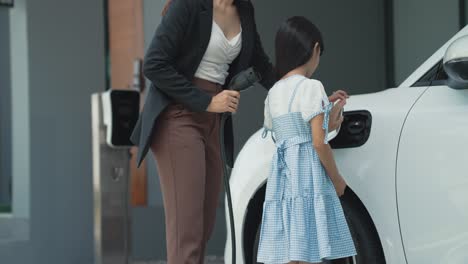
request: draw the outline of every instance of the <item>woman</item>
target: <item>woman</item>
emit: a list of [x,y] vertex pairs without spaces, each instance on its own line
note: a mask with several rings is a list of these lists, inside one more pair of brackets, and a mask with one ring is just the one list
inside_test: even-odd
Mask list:
[[[263,78],[261,84],[268,89],[276,82],[272,66],[262,47],[254,19],[254,8],[249,0],[169,0],[165,13],[145,57],[144,70],[145,75],[152,83],[142,114],[132,135],[132,141],[139,146],[138,163],[140,164],[150,147],[155,157],[159,174],[165,211],[167,253],[168,263],[203,263],[205,246],[213,230],[222,180],[222,165],[219,142],[220,112],[237,112],[240,96],[238,92],[223,90],[234,75],[252,66]],[[232,121],[228,120],[226,127],[226,145],[229,163],[232,163],[233,138],[232,133]]]

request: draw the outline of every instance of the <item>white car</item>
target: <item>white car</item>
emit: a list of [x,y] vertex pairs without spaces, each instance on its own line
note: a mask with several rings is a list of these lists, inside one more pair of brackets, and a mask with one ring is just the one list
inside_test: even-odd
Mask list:
[[[350,190],[341,201],[359,254],[354,258],[347,259],[344,263],[365,264],[468,264],[468,25],[435,53],[398,87],[377,93],[350,97],[345,109],[345,120],[338,135],[331,142],[339,168],[349,185]],[[230,180],[236,232],[236,263],[256,263],[256,253],[267,177],[275,147],[271,139],[262,139],[260,130],[251,137],[238,155]],[[231,263],[231,239],[228,221],[228,235],[225,253],[226,262]]]

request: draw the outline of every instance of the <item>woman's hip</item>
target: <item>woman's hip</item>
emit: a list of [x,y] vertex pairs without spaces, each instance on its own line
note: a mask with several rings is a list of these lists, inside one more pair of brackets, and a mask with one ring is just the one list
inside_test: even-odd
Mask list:
[[[177,134],[182,138],[190,139],[192,137],[204,137],[211,136],[214,130],[219,129],[220,114],[207,112],[194,112],[181,103],[175,102],[171,102],[160,115],[156,121],[153,138],[159,134],[166,132],[173,134]],[[213,96],[222,91],[221,85],[201,79],[196,78],[192,81],[199,89]]]

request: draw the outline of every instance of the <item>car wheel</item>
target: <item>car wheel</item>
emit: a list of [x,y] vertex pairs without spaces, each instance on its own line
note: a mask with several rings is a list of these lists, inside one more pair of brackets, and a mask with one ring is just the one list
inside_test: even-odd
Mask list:
[[254,245],[252,257],[251,263],[260,263],[258,262],[257,261],[257,256],[259,244],[260,234],[260,225],[259,225],[256,232],[255,241],[253,245]]
[[[354,195],[347,192],[342,199],[342,205],[355,245],[357,253],[357,256],[344,259],[340,259],[322,262],[324,263],[333,264],[385,264],[385,260],[379,237],[378,236],[373,223],[365,208],[361,204]],[[253,251],[251,263],[257,263],[257,256],[260,234],[260,225],[258,225],[256,232],[255,241],[253,244]]]
[[349,262],[355,264],[386,264],[383,252],[382,246],[373,222],[372,221],[370,216],[365,208],[355,194],[349,189],[347,189],[344,196],[341,199],[342,206],[356,247],[357,255],[353,260],[355,262]]

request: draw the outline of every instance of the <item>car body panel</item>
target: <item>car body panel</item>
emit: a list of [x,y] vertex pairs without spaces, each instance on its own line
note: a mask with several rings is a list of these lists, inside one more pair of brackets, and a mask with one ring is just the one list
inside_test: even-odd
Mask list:
[[405,246],[408,263],[442,263],[463,264],[468,263],[468,126],[468,90],[457,90],[442,86],[433,86],[428,89],[415,106],[408,117],[401,136],[397,167],[397,183],[399,211],[403,241]]
[[420,87],[410,90],[398,88],[391,89],[378,93],[351,97],[345,110],[360,110],[364,109],[370,112],[372,116],[372,125],[369,139],[363,147],[344,149],[339,149],[334,151],[336,161],[339,169],[352,189],[363,203],[370,215],[377,229],[386,259],[388,264],[401,264],[406,262],[400,234],[396,201],[395,178],[395,166],[398,147],[398,142],[405,118],[413,105],[427,88]]

